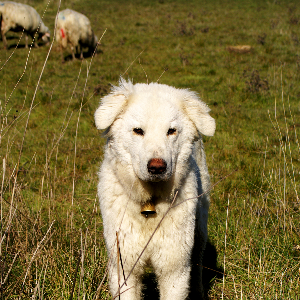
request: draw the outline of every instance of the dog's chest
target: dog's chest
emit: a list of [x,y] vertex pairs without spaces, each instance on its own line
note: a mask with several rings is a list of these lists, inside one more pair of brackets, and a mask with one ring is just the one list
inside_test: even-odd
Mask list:
[[[196,213],[196,205],[195,201],[189,201],[185,202],[178,198],[177,206],[170,208],[171,202],[158,202],[155,206],[156,214],[149,214],[147,217],[141,213],[141,205],[133,204],[128,203],[127,211],[125,213],[123,221],[125,223],[121,226],[125,231],[129,228],[131,228],[132,234],[140,236],[140,238],[144,238],[146,242],[153,235],[164,237],[169,236],[174,236],[178,230],[180,231],[187,226],[194,226],[194,221]],[[128,222],[128,225],[124,224]]]

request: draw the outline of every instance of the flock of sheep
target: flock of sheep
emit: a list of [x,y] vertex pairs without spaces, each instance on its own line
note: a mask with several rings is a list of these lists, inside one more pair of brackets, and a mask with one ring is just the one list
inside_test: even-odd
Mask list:
[[[0,5],[1,34],[4,47],[6,50],[7,46],[6,34],[8,31],[19,32],[24,30],[26,42],[24,47],[28,48],[28,34],[32,37],[35,48],[38,47],[36,40],[40,39],[45,43],[49,43],[50,39],[50,30],[43,22],[40,16],[34,8],[28,5],[9,1],[2,1]],[[73,60],[75,58],[75,53],[79,50],[81,60],[83,57],[83,47],[88,47],[90,51],[94,51],[98,40],[94,34],[89,20],[86,16],[71,9],[65,9],[59,13],[56,19],[55,30],[55,37],[60,46],[62,55],[62,59],[64,62],[63,49],[66,49],[69,44],[70,46]]]

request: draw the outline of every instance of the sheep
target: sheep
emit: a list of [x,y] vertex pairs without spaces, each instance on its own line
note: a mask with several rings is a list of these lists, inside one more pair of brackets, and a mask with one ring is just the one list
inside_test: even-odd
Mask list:
[[4,46],[5,50],[7,47],[6,33],[9,31],[20,32],[24,30],[26,43],[25,47],[28,48],[28,35],[30,35],[34,41],[34,46],[38,47],[36,40],[34,37],[37,32],[38,36],[37,40],[41,38],[44,43],[48,43],[50,40],[50,32],[47,26],[43,22],[40,16],[34,8],[28,5],[14,2],[10,1],[4,1],[0,3],[0,11],[1,29],[1,33]]
[[69,9],[65,9],[59,13],[57,17],[56,28],[56,40],[59,44],[61,49],[62,60],[64,63],[63,49],[67,48],[67,45],[70,44],[72,55],[73,61],[75,58],[75,52],[79,46],[80,51],[80,59],[83,59],[83,47],[88,47],[90,52],[94,51],[96,47],[98,39],[94,34],[90,24],[90,20],[84,15],[73,10]]

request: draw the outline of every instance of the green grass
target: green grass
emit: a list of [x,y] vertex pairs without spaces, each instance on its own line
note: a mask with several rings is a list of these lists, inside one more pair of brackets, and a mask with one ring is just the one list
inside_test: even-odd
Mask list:
[[[107,260],[102,233],[101,217],[96,196],[97,172],[103,156],[104,139],[94,126],[93,114],[102,96],[108,92],[111,84],[117,84],[120,74],[137,82],[156,81],[196,91],[209,106],[217,124],[216,136],[205,139],[208,164],[213,185],[221,180],[212,190],[209,224],[209,240],[217,256],[204,262],[204,266],[213,268],[205,273],[207,294],[212,299],[297,299],[300,279],[299,199],[300,159],[299,133],[300,107],[300,8],[297,1],[183,1],[148,1],[144,0],[118,1],[66,1],[62,2],[61,9],[71,8],[87,15],[92,22],[96,35],[102,38],[98,54],[92,59],[62,62],[59,50],[55,42],[36,91],[36,87],[50,46],[30,50],[24,48],[24,38],[20,42],[20,47],[14,50],[19,34],[8,33],[8,45],[12,46],[8,51],[0,50],[0,120],[1,262],[0,299],[70,299],[74,285],[73,299],[95,299],[98,290],[98,299],[110,299],[105,274]],[[53,33],[58,1],[50,1],[43,20]],[[228,52],[227,46],[250,45],[252,49],[250,53],[243,54]],[[41,15],[47,6],[47,1],[28,0],[28,4],[34,6]],[[66,58],[71,52],[65,51]]]

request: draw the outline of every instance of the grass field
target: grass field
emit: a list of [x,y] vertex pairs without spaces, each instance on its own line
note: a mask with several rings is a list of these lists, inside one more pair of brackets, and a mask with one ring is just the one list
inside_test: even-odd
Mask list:
[[[199,1],[139,0],[124,1],[112,0],[65,1],[61,3],[61,9],[72,8],[88,16],[98,37],[103,36],[96,56],[71,62],[69,50],[64,53],[66,62],[62,64],[59,50],[54,40],[52,45],[29,49],[24,48],[25,40],[21,38],[18,49],[19,34],[11,33],[7,35],[9,49],[5,51],[0,41],[0,148],[1,246],[0,250],[1,280],[0,299],[110,299],[106,278],[106,253],[103,240],[101,218],[96,195],[97,172],[103,156],[104,139],[94,126],[93,114],[101,99],[118,80],[121,75],[136,82],[156,81],[196,91],[212,110],[211,115],[217,120],[216,136],[204,139],[212,183],[208,249],[204,264],[206,294],[209,299],[299,299],[300,271],[300,219],[299,215],[300,149],[299,139],[300,117],[300,5],[298,1],[224,0]],[[35,7],[53,34],[59,1],[22,1]],[[230,46],[249,45],[252,49],[246,53],[235,52]],[[148,294],[147,299],[155,299]]]

